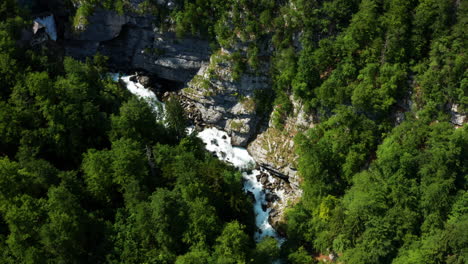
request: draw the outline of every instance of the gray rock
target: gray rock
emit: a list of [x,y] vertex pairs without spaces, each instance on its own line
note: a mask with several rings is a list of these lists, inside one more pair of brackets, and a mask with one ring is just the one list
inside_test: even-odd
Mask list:
[[124,24],[128,23],[129,18],[125,16],[119,15],[117,12],[108,10],[98,9],[88,19],[88,24],[86,28],[83,32],[79,32],[65,31],[65,38],[68,39],[87,41],[99,42],[106,41],[116,38],[120,33]]
[[[268,74],[268,65],[262,68],[262,72],[258,73],[249,72],[248,70],[237,80],[232,80],[232,69],[229,61],[218,63],[213,58],[208,65],[207,63],[202,66],[194,79],[188,83],[188,87],[182,90],[182,97],[185,98],[188,112],[198,112],[204,124],[217,127],[227,132],[231,137],[231,143],[236,146],[246,146],[256,133],[259,123],[263,118],[256,113],[255,100],[255,94],[257,90],[266,89],[270,89]],[[216,54],[212,56],[220,56]],[[227,56],[225,51],[224,56]]]
[[[294,136],[298,133],[306,130],[314,126],[318,119],[318,117],[305,112],[301,103],[293,98],[291,98],[294,107],[294,111],[291,116],[286,120],[284,130],[279,131],[270,124],[264,126],[254,140],[248,145],[248,151],[258,163],[273,168],[288,178],[287,182],[279,178],[275,177],[272,182],[267,183],[265,187],[272,193],[282,194],[279,199],[271,203],[274,209],[269,220],[276,230],[281,234],[281,227],[280,223],[284,220],[285,209],[288,205],[293,204],[300,200],[302,193],[299,185],[301,181],[296,168],[297,155],[294,150]],[[271,200],[272,197],[265,197]]]
[[138,78],[137,79],[139,83],[145,87],[150,87],[151,85],[151,80],[149,76],[140,75],[136,77]]
[[111,66],[122,71],[128,71],[136,69],[142,69],[148,72],[156,74],[161,78],[184,83],[189,81],[197,72],[204,62],[208,61],[211,52],[208,41],[202,40],[194,37],[178,39],[173,32],[161,33],[154,32],[154,17],[147,15],[127,14],[121,15],[113,11],[98,9],[93,15],[88,18],[89,23],[83,32],[74,32],[69,29],[65,31],[64,38],[65,54],[81,60],[98,53],[108,56]]
[[264,186],[266,186],[268,183],[269,185],[268,176],[267,174],[262,174],[260,178],[260,183]]
[[279,198],[276,194],[268,192],[266,195],[265,200],[268,202],[272,203],[278,200],[279,200]]
[[449,106],[451,115],[451,123],[452,123],[457,126],[462,126],[468,121],[467,114],[463,112],[458,104],[453,104]]
[[256,175],[257,182],[258,180],[259,182],[262,176],[262,174],[260,174]]

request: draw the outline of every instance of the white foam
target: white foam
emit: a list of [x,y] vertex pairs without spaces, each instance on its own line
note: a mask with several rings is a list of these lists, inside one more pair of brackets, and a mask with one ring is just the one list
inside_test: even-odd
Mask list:
[[207,128],[198,134],[198,136],[206,145],[207,150],[216,154],[219,159],[231,163],[237,168],[244,171],[242,174],[244,179],[245,179],[243,188],[245,192],[250,192],[255,196],[254,209],[256,220],[256,225],[259,230],[255,234],[255,239],[257,242],[261,241],[264,237],[269,236],[276,238],[281,244],[283,241],[269,222],[269,214],[271,210],[270,207],[263,211],[263,207],[266,207],[266,194],[267,190],[264,190],[262,184],[257,180],[257,176],[261,173],[259,170],[253,169],[255,166],[255,161],[245,148],[235,147],[231,146],[231,139],[226,132],[220,130],[215,128]]
[[226,132],[219,130],[215,128],[209,128],[202,130],[198,135],[206,145],[206,149],[211,152],[215,152],[219,159],[230,163],[237,168],[243,170],[253,169],[255,165],[255,161],[249,154],[246,149],[238,147],[233,147],[231,144],[231,139]]
[[187,129],[185,130],[187,134],[188,135],[189,135],[195,132],[195,126],[192,125],[185,128]]
[[122,80],[125,84],[128,91],[140,98],[144,100],[153,108],[153,112],[155,113],[158,120],[164,120],[164,116],[165,104],[158,100],[156,95],[153,91],[149,90],[139,83],[129,80],[134,76],[121,76],[115,73],[108,73],[114,81]]

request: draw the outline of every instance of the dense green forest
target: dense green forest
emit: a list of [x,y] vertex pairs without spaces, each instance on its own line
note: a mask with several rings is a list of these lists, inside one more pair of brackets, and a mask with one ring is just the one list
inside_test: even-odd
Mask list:
[[276,240],[268,239],[255,246],[253,239],[253,215],[251,202],[243,192],[240,172],[221,162],[205,151],[202,142],[196,136],[184,134],[186,124],[180,114],[180,105],[174,100],[167,103],[168,120],[166,125],[157,122],[153,111],[146,102],[137,99],[107,76],[105,58],[98,56],[85,62],[46,56],[48,50],[20,48],[16,42],[20,29],[31,22],[22,18],[13,1],[0,3],[0,72],[0,263],[242,263],[253,261],[260,264],[277,255]]
[[[170,16],[178,36],[195,35],[211,40],[214,49],[223,47],[234,53],[236,71],[255,70],[267,59],[275,97],[271,104],[273,124],[280,129],[293,108],[291,97],[305,104],[308,114],[318,116],[321,123],[296,137],[299,173],[304,193],[300,202],[288,209],[284,227],[288,239],[279,250],[274,238],[255,244],[253,240],[254,225],[251,201],[243,192],[241,173],[206,153],[202,142],[193,135],[186,136],[178,102],[168,102],[168,126],[158,123],[151,108],[107,77],[106,57],[98,56],[82,62],[50,55],[50,50],[24,48],[17,43],[21,29],[30,25],[28,14],[17,7],[15,0],[3,0],[0,6],[0,263],[269,263],[280,256],[288,263],[314,263],[316,255],[334,253],[340,263],[468,263],[468,124],[455,129],[450,122],[450,105],[457,104],[462,111],[468,111],[467,29],[468,2],[463,0],[219,0],[174,1],[177,7],[171,11],[154,0],[143,1],[138,12],[150,12],[162,22]],[[73,1],[82,4],[70,20],[84,25],[95,7],[105,7],[122,13],[131,5],[126,1]],[[404,122],[395,123],[395,113],[404,109]],[[270,56],[260,56],[265,46],[272,47]]]
[[[288,211],[286,227],[288,239],[283,248],[291,263],[312,263],[311,253],[334,253],[344,263],[468,263],[468,126],[454,129],[447,110],[452,103],[463,109],[468,110],[467,63],[468,2],[464,1],[438,0],[372,0],[352,1],[336,0],[326,1],[290,0],[283,4],[279,1],[224,1],[226,10],[210,29],[209,12],[206,22],[200,22],[188,3],[179,15],[185,18],[196,17],[201,30],[213,33],[219,45],[229,48],[238,41],[250,43],[249,49],[269,35],[275,49],[271,60],[273,85],[276,93],[273,120],[278,127],[291,111],[290,93],[305,104],[310,113],[320,116],[321,124],[297,137],[300,175],[303,179],[304,194],[300,203]],[[412,101],[405,111],[405,120],[395,128],[394,114],[405,101]],[[201,1],[213,11],[224,10],[217,6],[219,1]],[[236,35],[229,34],[230,30],[221,30],[229,22]],[[183,20],[180,29],[197,23]],[[248,51],[244,60],[247,64],[253,61]]]

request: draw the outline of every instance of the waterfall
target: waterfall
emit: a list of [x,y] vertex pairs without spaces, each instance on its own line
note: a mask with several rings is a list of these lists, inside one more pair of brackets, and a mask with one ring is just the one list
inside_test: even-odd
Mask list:
[[244,180],[244,192],[250,192],[255,196],[254,208],[256,223],[258,230],[255,234],[255,241],[260,242],[265,236],[271,236],[275,238],[282,244],[283,240],[277,233],[268,221],[271,208],[266,208],[266,193],[269,191],[264,189],[257,177],[261,172],[260,170],[254,169],[256,163],[252,156],[248,152],[245,148],[237,147],[233,147],[231,144],[231,139],[226,132],[213,128],[206,128],[197,135],[201,138],[206,145],[206,149],[211,152],[214,152],[220,160],[230,163],[237,168],[242,171],[242,175]]
[[[231,138],[227,133],[221,130],[214,128],[206,128],[198,133],[198,137],[206,144],[206,149],[215,154],[221,160],[231,164],[242,172],[244,183],[243,188],[246,193],[251,192],[255,199],[254,204],[254,208],[257,230],[254,239],[259,243],[264,237],[271,236],[278,240],[279,244],[284,243],[284,238],[280,237],[276,231],[269,222],[269,215],[272,208],[267,208],[266,196],[270,191],[263,188],[258,176],[262,173],[267,173],[257,169],[255,161],[245,148],[231,146]],[[140,84],[131,80],[131,76],[127,76],[119,77],[119,75],[110,73],[110,77],[115,81],[122,80],[126,87],[130,92],[138,97],[143,99],[151,105],[156,113],[161,113],[157,116],[164,116],[164,104],[159,101],[154,92],[144,87]],[[283,195],[281,192],[277,192],[276,194],[281,200]],[[188,128],[188,131],[193,131],[193,128]],[[271,174],[268,176],[271,181]]]

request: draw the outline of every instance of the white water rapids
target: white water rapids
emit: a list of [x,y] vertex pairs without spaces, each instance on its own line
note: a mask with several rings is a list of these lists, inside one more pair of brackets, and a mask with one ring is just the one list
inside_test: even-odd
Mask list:
[[[237,147],[233,147],[231,144],[231,139],[226,132],[213,128],[206,128],[197,135],[201,138],[206,145],[206,149],[211,152],[215,152],[219,159],[232,164],[237,168],[242,171],[242,175],[244,179],[244,192],[250,192],[255,196],[254,206],[254,210],[256,218],[256,225],[259,231],[255,232],[255,241],[260,242],[265,236],[270,236],[276,238],[281,244],[283,239],[279,237],[279,236],[275,230],[270,224],[268,220],[271,209],[266,207],[266,191],[257,178],[261,171],[254,169],[256,163],[255,161],[245,148]],[[262,205],[267,209],[263,210]]]
[[[255,161],[245,148],[231,146],[231,139],[226,132],[215,128],[206,128],[198,133],[198,137],[206,144],[206,149],[215,154],[221,160],[230,163],[237,168],[242,171],[242,175],[244,180],[244,184],[243,188],[246,193],[251,192],[255,199],[254,204],[254,208],[256,223],[258,230],[255,234],[255,241],[260,242],[264,237],[271,236],[278,240],[280,244],[284,241],[270,224],[268,220],[271,208],[266,208],[266,193],[270,191],[264,189],[257,177],[261,174],[260,170],[255,169],[256,165]],[[138,97],[143,99],[151,105],[156,113],[164,112],[164,104],[158,100],[155,93],[138,83],[130,80],[131,76],[125,76],[120,78],[125,84],[127,88],[130,92]],[[119,74],[110,74],[114,81],[119,81]],[[282,192],[275,193],[281,200],[283,196]],[[194,129],[188,128],[189,132]],[[270,180],[272,180],[271,175],[269,175]],[[164,116],[164,114],[158,116]]]

